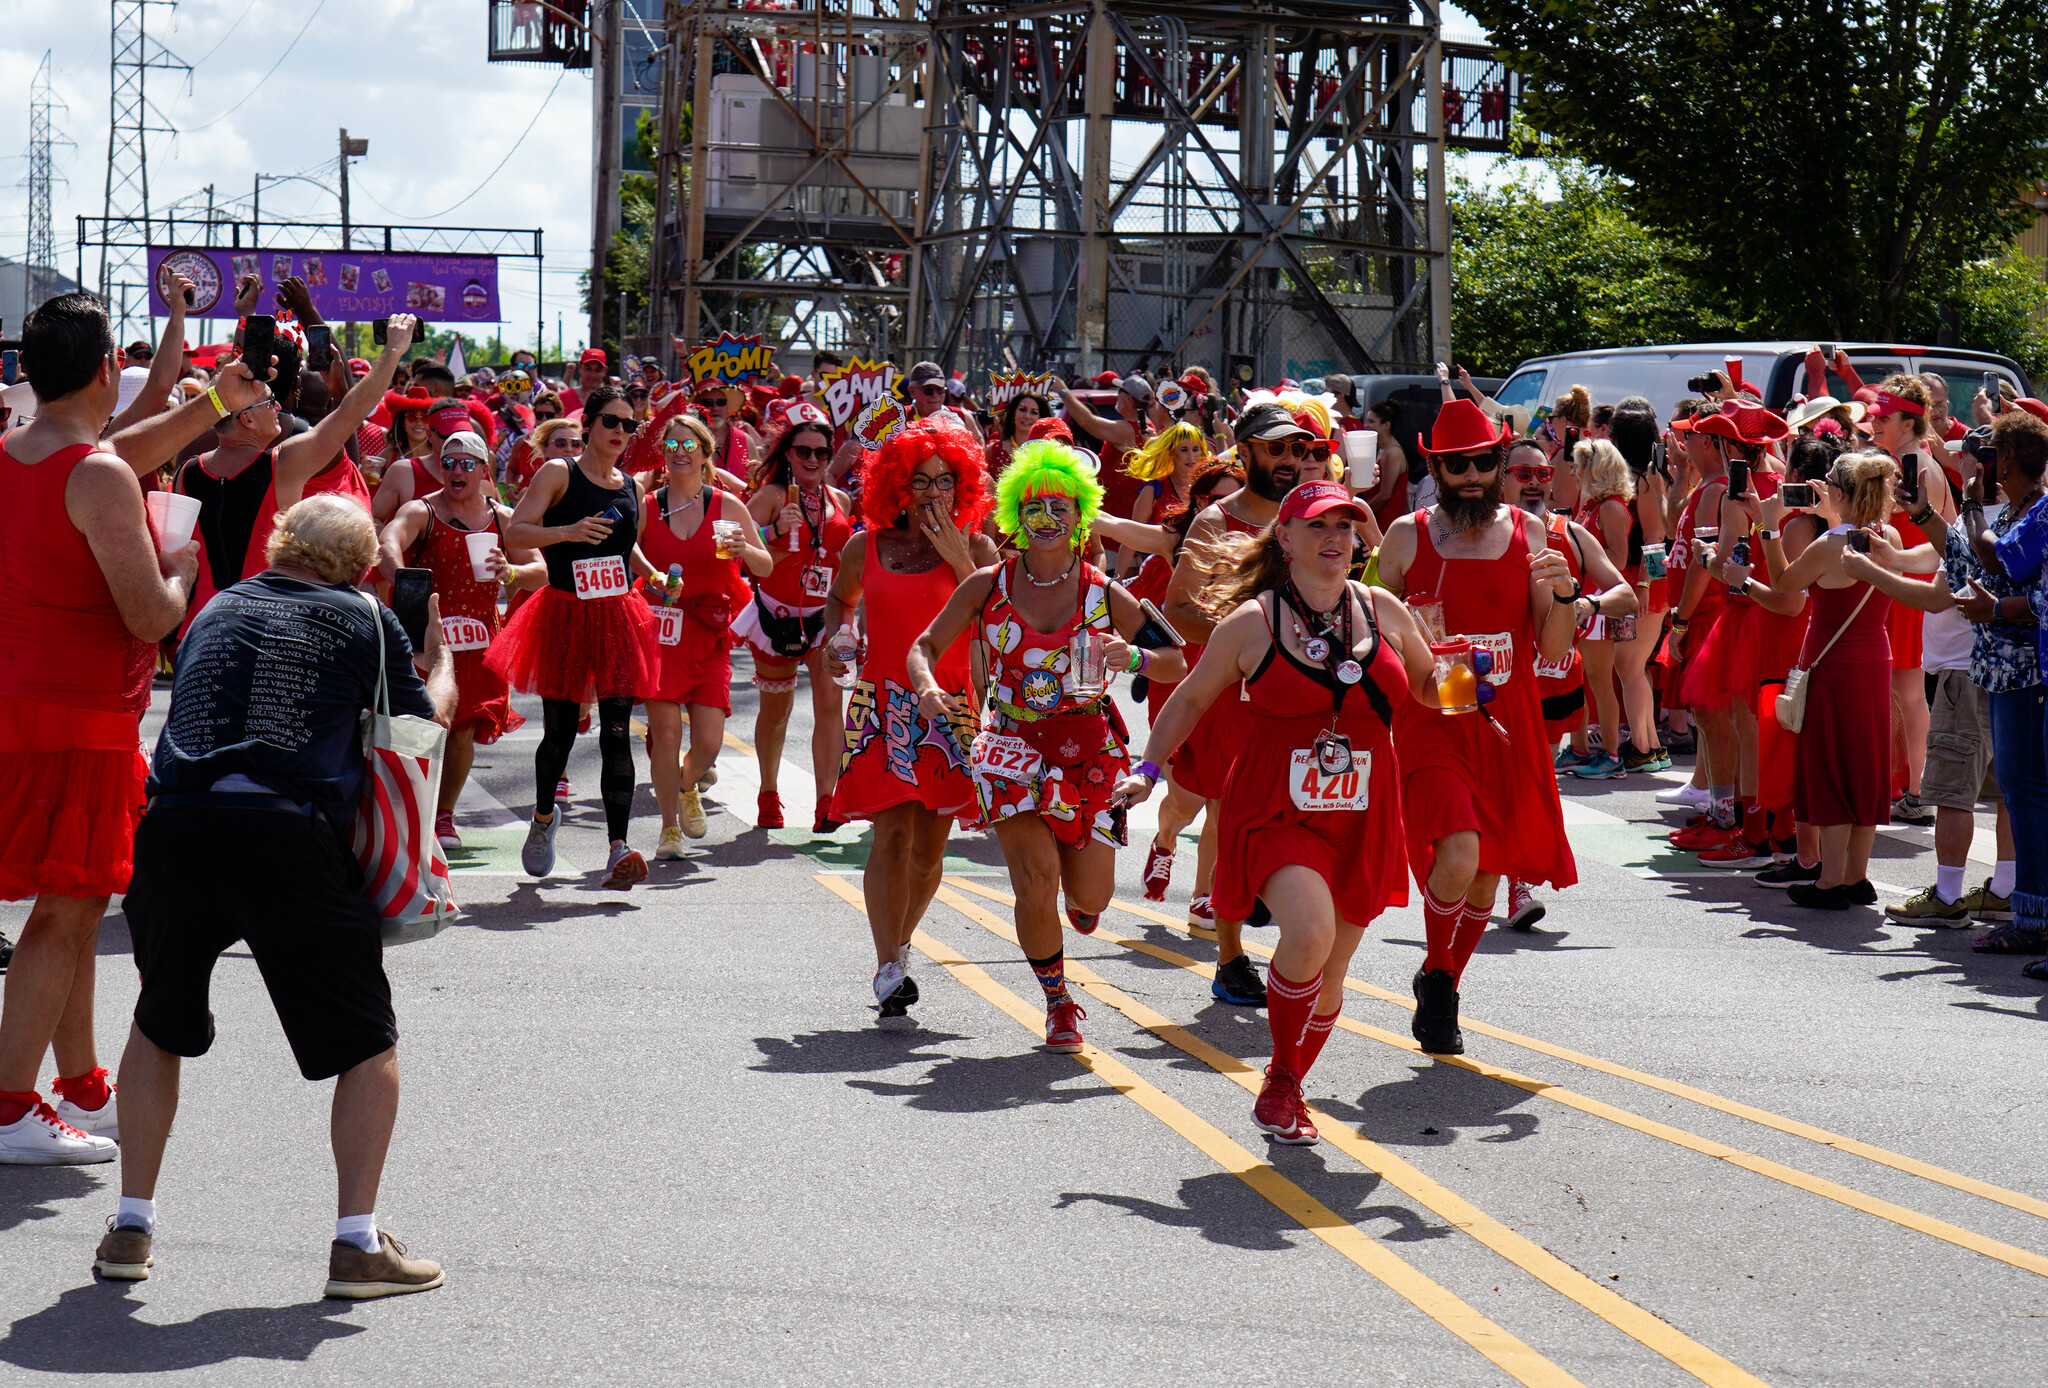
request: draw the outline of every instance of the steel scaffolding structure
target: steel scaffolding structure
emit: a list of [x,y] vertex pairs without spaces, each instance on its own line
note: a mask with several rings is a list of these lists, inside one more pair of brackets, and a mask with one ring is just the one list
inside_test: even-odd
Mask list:
[[[120,221],[140,221],[146,245],[150,215],[147,138],[151,133],[172,134],[173,130],[147,97],[147,73],[153,69],[190,73],[190,67],[147,33],[147,15],[152,4],[173,7],[175,0],[110,0],[110,94],[108,161],[101,226],[106,227]],[[98,291],[119,321],[119,334],[128,335],[129,302],[146,303],[143,257],[128,246],[102,240]]]
[[27,152],[27,231],[25,303],[31,309],[52,295],[55,278],[52,208],[54,173],[53,148],[55,141],[52,112],[60,104],[55,100],[51,80],[51,51],[46,51],[32,80],[30,90],[30,134]]

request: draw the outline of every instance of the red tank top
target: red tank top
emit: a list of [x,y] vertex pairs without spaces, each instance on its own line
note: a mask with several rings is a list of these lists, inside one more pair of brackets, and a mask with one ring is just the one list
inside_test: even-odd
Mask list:
[[[864,602],[867,618],[868,658],[861,675],[880,686],[885,679],[907,689],[911,687],[904,662],[909,649],[945,605],[958,586],[951,567],[942,561],[924,573],[898,573],[883,564],[871,537],[863,570]],[[939,684],[949,691],[965,690],[969,682],[969,643],[965,631],[942,654],[933,672]]]
[[1029,721],[1094,707],[1096,700],[1078,698],[1066,688],[1071,637],[1083,628],[1111,629],[1107,580],[1101,571],[1082,560],[1077,604],[1071,615],[1052,633],[1039,632],[1017,612],[1010,598],[1011,578],[1022,562],[1021,558],[1001,564],[981,611],[982,635],[992,653],[989,702],[1013,718]]
[[[788,605],[822,605],[838,572],[841,552],[853,533],[851,513],[839,507],[831,487],[822,489],[827,514],[821,529],[806,520],[793,533],[797,547],[794,553],[790,550],[791,534],[763,541],[775,561],[775,568],[760,583],[761,591],[768,597]],[[796,488],[789,488],[784,494],[794,497]]]
[[[1708,483],[1695,488],[1682,507],[1667,563],[1667,592],[1674,617],[1681,601],[1687,573],[1697,552],[1698,509]],[[1709,584],[1693,615],[1696,620],[1703,610],[1709,611],[1725,599],[1725,589],[1719,584]],[[1718,532],[1718,516],[1709,529]]]
[[0,698],[17,698],[138,716],[147,707],[156,651],[154,643],[138,640],[129,632],[90,545],[68,516],[64,501],[69,478],[79,462],[97,450],[95,445],[81,444],[59,449],[34,465],[19,463],[0,445],[0,494],[8,501],[0,525]]
[[1391,710],[1411,697],[1405,667],[1393,649],[1373,630],[1372,650],[1359,685],[1343,686],[1320,668],[1303,664],[1284,648],[1274,627],[1276,600],[1258,600],[1273,644],[1257,670],[1246,679],[1249,718],[1243,725],[1248,743],[1289,750],[1309,746],[1318,732],[1330,727],[1348,736],[1354,751],[1371,751],[1377,761],[1391,755]]
[[[429,568],[434,574],[434,592],[439,596],[444,631],[455,650],[471,648],[478,635],[473,628],[463,629],[470,621],[483,625],[485,641],[499,629],[497,601],[501,585],[496,580],[476,580],[465,540],[471,532],[446,522],[429,506],[429,529],[406,554],[407,566]],[[487,529],[498,535],[500,550],[504,547],[501,519],[494,505]]]
[[[650,512],[646,533],[641,542],[642,552],[656,570],[665,574],[673,565],[681,567],[682,589],[675,605],[695,611],[714,626],[729,620],[734,603],[748,593],[739,573],[739,560],[718,558],[710,521],[719,517],[708,509],[687,538],[677,536],[667,517],[673,513],[666,486],[649,497]],[[723,493],[707,487],[699,500],[706,508],[718,505]],[[664,606],[667,595],[649,590],[643,580],[641,591],[652,606]]]
[[1427,510],[1414,513],[1418,551],[1407,572],[1405,599],[1411,604],[1432,599],[1442,601],[1446,632],[1467,637],[1493,654],[1493,670],[1487,677],[1505,697],[1516,692],[1533,697],[1533,681],[1528,677],[1536,651],[1525,513],[1513,511],[1516,522],[1506,551],[1499,558],[1446,560],[1435,547]]

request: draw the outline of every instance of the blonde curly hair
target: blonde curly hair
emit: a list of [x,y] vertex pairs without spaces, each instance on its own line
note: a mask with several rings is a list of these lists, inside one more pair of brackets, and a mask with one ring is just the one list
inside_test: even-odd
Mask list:
[[1633,500],[1635,489],[1632,473],[1624,457],[1613,443],[1604,440],[1581,440],[1575,445],[1572,456],[1572,466],[1580,481],[1581,499],[1586,502],[1597,502],[1612,497],[1627,501]]
[[340,495],[325,493],[305,498],[275,518],[275,528],[264,550],[269,566],[287,565],[314,573],[326,584],[355,583],[377,558],[379,541],[371,515],[360,503]]

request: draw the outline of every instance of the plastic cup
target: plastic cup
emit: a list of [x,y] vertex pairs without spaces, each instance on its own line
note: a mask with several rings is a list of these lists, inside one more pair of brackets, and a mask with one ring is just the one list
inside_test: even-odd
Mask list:
[[741,527],[739,523],[724,519],[713,520],[713,533],[715,552],[719,558],[730,558],[733,550],[741,542]]
[[1348,430],[1342,434],[1342,447],[1347,479],[1354,489],[1370,488],[1378,483],[1377,452],[1377,436],[1374,432],[1362,430]]
[[160,553],[174,553],[189,546],[201,509],[199,499],[173,492],[157,490],[147,494],[146,501],[148,514],[157,533]]
[[1106,639],[1101,632],[1091,628],[1083,628],[1071,637],[1069,682],[1072,693],[1083,698],[1101,697],[1106,691],[1107,683]]
[[1435,662],[1439,701],[1443,712],[1447,714],[1462,714],[1476,711],[1480,703],[1478,674],[1473,660],[1474,652],[1469,642],[1458,640],[1444,643],[1432,643],[1431,650]]
[[498,548],[498,537],[495,532],[471,532],[464,537],[472,567],[473,577],[479,581],[490,581],[493,577],[487,563],[488,559]]

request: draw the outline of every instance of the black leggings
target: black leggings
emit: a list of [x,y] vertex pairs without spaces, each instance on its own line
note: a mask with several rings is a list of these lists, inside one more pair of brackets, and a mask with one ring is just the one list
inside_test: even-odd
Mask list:
[[[626,838],[636,783],[630,740],[630,719],[633,700],[629,698],[605,698],[596,701],[601,761],[600,787],[609,837],[618,842]],[[569,700],[543,699],[543,735],[535,760],[536,807],[553,804],[557,786],[566,771],[581,715],[579,703]]]

